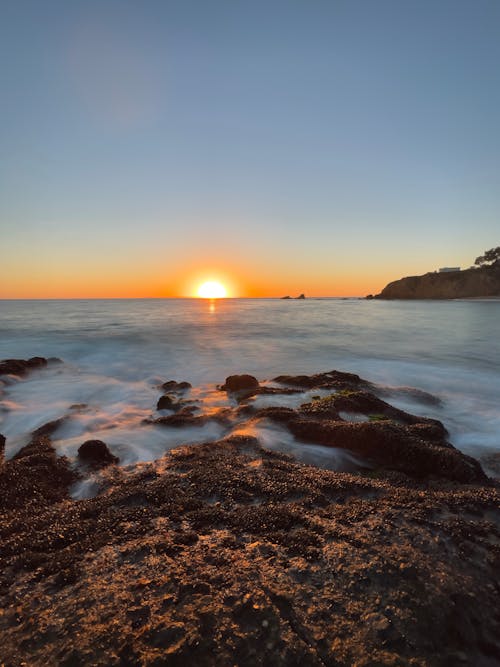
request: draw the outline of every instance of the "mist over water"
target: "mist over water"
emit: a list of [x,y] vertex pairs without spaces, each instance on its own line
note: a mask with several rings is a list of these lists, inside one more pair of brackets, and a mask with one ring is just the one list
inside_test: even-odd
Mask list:
[[[485,300],[400,302],[330,299],[283,300],[269,299],[229,299],[212,302],[194,299],[160,300],[0,301],[0,358],[60,357],[65,363],[14,381],[4,378],[0,403],[0,430],[7,438],[7,455],[11,455],[29,439],[30,431],[55,418],[71,415],[53,436],[59,452],[74,456],[79,445],[88,438],[102,438],[124,463],[153,459],[179,444],[212,440],[229,434],[223,425],[210,422],[205,426],[181,429],[165,428],[142,423],[145,418],[161,415],[154,409],[161,392],[159,385],[169,379],[186,380],[193,384],[192,398],[207,408],[229,405],[225,393],[215,391],[215,385],[234,373],[251,373],[262,381],[284,373],[312,373],[336,369],[358,373],[367,380],[385,385],[415,387],[440,397],[441,406],[429,406],[403,395],[387,399],[394,404],[415,413],[441,419],[450,432],[450,441],[465,452],[480,457],[500,449],[500,301]],[[265,446],[279,448],[299,456],[307,447],[306,459],[328,467],[343,467],[336,450],[328,452],[297,443],[283,429],[263,427],[257,435]],[[292,405],[305,397],[275,396],[258,398],[272,404]]]

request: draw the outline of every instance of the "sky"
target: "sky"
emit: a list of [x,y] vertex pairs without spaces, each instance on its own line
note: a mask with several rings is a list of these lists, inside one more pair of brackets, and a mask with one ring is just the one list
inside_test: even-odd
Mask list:
[[3,0],[0,31],[0,298],[156,297],[193,296],[203,280],[221,280],[231,296],[361,296],[380,291],[391,280],[448,266],[469,267],[484,250],[500,244],[500,2],[496,0],[175,0],[107,1]]

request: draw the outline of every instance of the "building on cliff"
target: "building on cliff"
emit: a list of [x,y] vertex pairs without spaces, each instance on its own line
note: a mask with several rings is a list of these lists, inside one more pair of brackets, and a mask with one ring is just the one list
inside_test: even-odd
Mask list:
[[439,268],[439,273],[460,272],[459,271],[462,269],[459,267],[442,267],[444,268]]

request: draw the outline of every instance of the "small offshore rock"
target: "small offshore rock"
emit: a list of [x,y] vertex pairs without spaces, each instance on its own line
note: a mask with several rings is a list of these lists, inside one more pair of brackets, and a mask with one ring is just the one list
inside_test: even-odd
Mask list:
[[234,375],[226,377],[225,383],[222,387],[222,389],[228,392],[237,392],[258,389],[259,387],[259,383],[257,379],[253,376],[248,374],[244,374],[240,375]]
[[192,388],[191,383],[185,381],[179,382],[172,380],[162,383],[161,388],[166,391],[177,392],[182,393]]
[[47,360],[42,357],[34,357],[27,360],[17,359],[7,359],[0,362],[0,375],[16,375],[20,376],[24,375],[31,370],[47,366]]
[[107,465],[117,463],[119,462],[119,458],[113,455],[105,443],[100,440],[88,440],[81,445],[78,450],[78,458],[89,465],[101,467]]
[[156,409],[159,410],[168,409],[172,410],[176,408],[177,402],[176,398],[169,394],[161,396],[157,403]]

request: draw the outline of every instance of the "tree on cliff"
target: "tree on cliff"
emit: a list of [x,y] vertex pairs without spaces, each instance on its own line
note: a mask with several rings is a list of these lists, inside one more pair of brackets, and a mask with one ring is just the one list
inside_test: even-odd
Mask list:
[[500,246],[487,250],[484,254],[476,258],[474,264],[478,266],[485,266],[500,265]]

